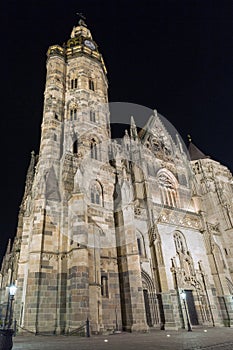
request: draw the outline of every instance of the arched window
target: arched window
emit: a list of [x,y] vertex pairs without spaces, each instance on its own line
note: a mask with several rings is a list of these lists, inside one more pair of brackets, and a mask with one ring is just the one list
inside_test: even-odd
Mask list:
[[158,182],[160,190],[161,196],[161,200],[162,204],[173,207],[177,207],[178,205],[177,183],[177,181],[173,174],[163,171],[159,173],[158,178]]
[[175,231],[174,234],[174,238],[176,250],[178,257],[180,266],[183,270],[184,274],[188,279],[191,276],[195,275],[195,272],[193,260],[188,248],[184,235],[179,231]]
[[186,253],[187,251],[187,247],[185,239],[182,233],[178,231],[177,230],[174,234],[174,239],[177,253],[187,254]]
[[144,238],[142,234],[141,233],[137,231],[136,235],[137,241],[138,254],[142,257],[145,257],[146,255],[144,240]]
[[73,109],[71,109],[70,112],[70,120],[72,121],[73,120],[77,120],[77,109],[75,108]]
[[89,89],[93,91],[95,90],[94,87],[94,81],[91,79],[89,79]]
[[95,139],[92,139],[91,142],[90,146],[91,152],[91,158],[96,159],[98,159],[97,154],[97,144]]
[[91,186],[90,193],[91,203],[95,204],[102,205],[103,201],[102,188],[99,182],[97,181],[95,181]]
[[104,297],[108,297],[108,278],[106,274],[103,274],[101,277],[101,295]]

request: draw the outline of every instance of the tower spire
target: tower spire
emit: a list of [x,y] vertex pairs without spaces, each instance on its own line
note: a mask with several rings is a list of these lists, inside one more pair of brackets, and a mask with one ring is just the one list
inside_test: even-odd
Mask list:
[[209,158],[210,157],[206,155],[194,144],[193,143],[190,135],[188,135],[189,145],[188,150],[190,158],[190,160],[194,160],[203,159]]

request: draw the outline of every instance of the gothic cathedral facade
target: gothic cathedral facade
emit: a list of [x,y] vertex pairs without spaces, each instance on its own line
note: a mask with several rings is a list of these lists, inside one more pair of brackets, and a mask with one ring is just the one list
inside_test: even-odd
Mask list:
[[32,154],[26,180],[25,191],[19,213],[17,233],[13,243],[9,245],[2,264],[0,279],[0,317],[4,318],[8,295],[5,288],[11,283],[16,283],[17,289],[14,306],[14,314],[21,331],[28,330],[35,333],[68,333],[83,325],[88,317],[92,333],[97,334],[118,330],[131,331],[146,331],[150,329],[177,329],[187,327],[188,320],[192,326],[233,326],[233,176],[226,167],[204,155],[194,144],[190,143],[190,159],[177,138],[175,143],[155,111],[147,123],[139,132],[133,119],[121,142],[111,142],[110,112],[108,105],[108,83],[104,61],[85,23],[81,20],[73,29],[70,38],[64,46],[55,45],[50,47],[47,54],[47,73],[39,155]]

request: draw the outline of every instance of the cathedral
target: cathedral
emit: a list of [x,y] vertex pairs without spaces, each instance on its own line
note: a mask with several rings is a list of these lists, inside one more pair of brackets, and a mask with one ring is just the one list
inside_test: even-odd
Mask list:
[[37,334],[68,334],[82,326],[89,319],[91,334],[106,334],[118,331],[142,331],[221,326],[232,327],[233,320],[233,178],[228,168],[202,153],[190,139],[188,153],[178,136],[174,137],[168,131],[158,113],[154,111],[144,127],[138,129],[132,116],[123,138],[116,140],[111,139],[111,115],[108,102],[108,84],[106,67],[101,54],[85,22],[81,19],[64,45],[50,45],[47,54],[47,71],[39,154],[32,153],[26,179],[24,194],[19,212],[17,231],[13,242],[9,244],[1,266],[0,279],[0,318],[4,319],[8,303],[8,288],[13,282],[17,287],[14,303],[14,317],[21,332],[28,331]]

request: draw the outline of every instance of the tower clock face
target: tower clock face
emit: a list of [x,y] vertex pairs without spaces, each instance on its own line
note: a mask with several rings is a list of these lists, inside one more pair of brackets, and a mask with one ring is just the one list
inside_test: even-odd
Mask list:
[[96,48],[95,44],[91,41],[89,40],[85,40],[84,43],[84,45],[91,49],[91,50],[95,50]]

